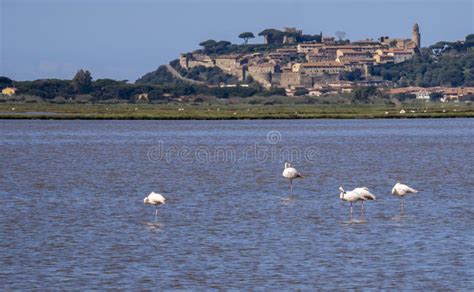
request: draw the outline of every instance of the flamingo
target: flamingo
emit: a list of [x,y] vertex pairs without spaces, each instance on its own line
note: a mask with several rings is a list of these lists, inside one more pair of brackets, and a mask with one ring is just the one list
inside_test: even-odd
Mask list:
[[148,195],[148,196],[144,198],[144,204],[148,204],[155,205],[156,209],[155,216],[155,221],[157,221],[158,207],[161,204],[165,204],[166,198],[162,195],[158,193],[152,192]]
[[401,199],[401,212],[402,216],[404,212],[404,196],[407,194],[414,193],[418,193],[418,191],[404,184],[399,183],[397,182],[391,191],[392,195],[396,195],[400,197]]
[[354,190],[347,192],[341,187],[339,187],[340,193],[340,197],[343,201],[347,201],[351,203],[350,208],[351,220],[353,216],[353,209],[352,205],[354,202],[361,201],[362,211],[362,217],[364,213],[364,201],[371,200],[376,200],[376,197],[372,194],[370,193],[368,188],[364,187],[356,188]]
[[286,178],[290,180],[290,190],[291,196],[293,195],[293,191],[292,182],[293,179],[302,178],[304,177],[294,168],[293,168],[289,162],[286,162],[284,166],[284,169],[282,175],[285,179]]

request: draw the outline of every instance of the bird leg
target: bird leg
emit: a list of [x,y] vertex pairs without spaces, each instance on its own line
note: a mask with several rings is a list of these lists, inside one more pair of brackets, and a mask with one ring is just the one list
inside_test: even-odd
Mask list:
[[361,206],[362,206],[362,210],[361,217],[364,218],[364,201],[362,201]]
[[401,201],[401,215],[404,215],[404,199],[402,196]]
[[290,179],[290,196],[293,196],[293,192],[292,179]]
[[350,217],[352,221],[353,218],[353,210],[352,201],[350,204]]
[[157,221],[158,207],[156,207],[155,214],[155,223]]

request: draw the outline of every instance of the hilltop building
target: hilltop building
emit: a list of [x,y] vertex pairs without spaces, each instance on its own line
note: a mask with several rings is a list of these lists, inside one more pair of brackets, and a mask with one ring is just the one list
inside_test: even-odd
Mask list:
[[2,89],[2,94],[7,96],[11,96],[15,94],[17,90],[17,88],[13,87],[7,87]]
[[199,66],[209,67],[213,67],[216,65],[215,64],[214,60],[210,57],[204,54],[196,53],[192,53],[188,54],[181,54],[180,57],[179,62],[181,67],[187,69],[188,69]]
[[330,62],[308,63],[297,63],[292,66],[292,70],[293,72],[315,77],[318,76],[323,76],[324,74],[331,75],[337,74],[341,73],[344,69],[344,64],[337,62],[334,61]]
[[236,76],[240,80],[244,80],[246,77],[247,66],[244,66],[248,63],[248,59],[240,55],[234,54],[229,55],[222,55],[218,56],[214,59],[215,65],[221,69],[226,73]]
[[283,31],[284,32],[283,43],[284,44],[293,44],[297,42],[297,37],[299,37],[303,34],[302,31],[303,30],[299,30],[294,27],[285,27]]
[[421,47],[421,37],[418,24],[416,22],[413,27],[412,36],[412,40],[415,44],[417,49],[420,49]]
[[390,47],[399,48],[397,49],[413,50],[418,51],[421,47],[421,36],[418,24],[416,23],[415,23],[412,30],[412,38],[410,39],[394,38],[390,38],[387,36],[380,37],[380,43],[387,45]]

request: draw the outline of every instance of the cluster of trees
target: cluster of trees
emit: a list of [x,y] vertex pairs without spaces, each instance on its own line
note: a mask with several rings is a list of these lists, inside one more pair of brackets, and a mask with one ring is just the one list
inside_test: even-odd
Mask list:
[[75,92],[81,94],[86,94],[91,92],[93,88],[92,85],[92,78],[91,73],[87,70],[80,69],[76,74],[72,80],[71,83],[72,88],[73,92]]
[[267,44],[280,44],[282,43],[285,36],[288,37],[293,37],[295,38],[297,42],[310,42],[312,41],[317,42],[321,42],[321,40],[322,36],[320,34],[316,35],[301,35],[297,33],[293,32],[286,32],[271,28],[270,29],[266,29],[262,31],[257,35],[262,36],[266,39]]
[[284,36],[285,34],[281,31],[276,29],[270,28],[272,29],[266,29],[260,32],[258,35],[264,37],[266,41],[267,44],[278,44],[283,42]]
[[464,52],[468,51],[474,47],[474,34],[471,34],[466,36],[465,41],[461,41],[451,42],[441,41],[429,47],[430,51],[435,55],[439,55],[445,52],[451,51],[458,52]]
[[397,64],[387,64],[375,66],[371,68],[371,75],[380,76],[384,79],[392,81],[401,87],[408,86],[419,86],[423,87],[442,86],[474,86],[474,35],[468,35],[465,42],[440,42],[424,50],[420,54],[405,62]]
[[237,36],[243,40],[243,45],[231,44],[233,43],[224,40],[218,41],[211,39],[198,43],[202,48],[201,52],[210,55],[238,53],[247,53],[262,52],[276,49],[283,46],[284,37],[294,37],[297,42],[321,42],[322,36],[321,34],[312,35],[302,34],[303,35],[293,32],[285,32],[277,29],[270,28],[262,31],[257,35],[266,38],[266,44],[248,44],[248,40],[255,38],[254,32],[242,32]]
[[238,86],[236,87],[222,87],[210,88],[208,92],[208,94],[214,96],[218,98],[226,99],[230,97],[242,97],[244,98],[253,96],[263,91],[261,90],[263,89],[256,87],[244,87]]
[[416,97],[416,95],[411,93],[396,93],[398,94],[394,94],[393,97],[400,101],[410,100],[411,99],[415,99]]
[[[232,87],[209,87],[205,86],[184,84],[165,74],[152,76],[151,75],[142,77],[140,81],[134,84],[128,83],[126,79],[121,81],[109,79],[101,79],[93,80],[90,71],[80,69],[76,74],[72,80],[48,79],[29,81],[15,81],[8,78],[0,76],[0,88],[11,86],[17,87],[17,95],[38,97],[44,100],[76,100],[96,102],[113,100],[117,101],[134,102],[139,94],[147,93],[150,101],[164,101],[179,97],[196,95],[211,96],[215,96],[219,98],[238,97],[247,97],[264,92],[262,88],[255,84],[253,86],[245,87],[240,86]],[[218,73],[215,82],[221,81]],[[156,80],[160,81],[159,85],[153,84]],[[207,70],[212,68],[206,68],[205,73],[212,74]]]
[[13,80],[10,79],[10,78],[2,76],[0,76],[0,88],[10,87],[13,86]]
[[19,93],[26,95],[37,96],[43,99],[53,99],[58,96],[64,97],[83,94],[90,94],[94,89],[90,72],[86,70],[80,69],[76,74],[72,80],[46,79],[31,81],[15,81],[5,77],[0,77],[0,87],[12,86],[16,87]]
[[382,92],[377,89],[378,88],[373,86],[369,86],[367,87],[361,87],[355,88],[353,92],[351,93],[353,101],[360,103],[370,103],[376,100],[377,99],[381,99],[385,98],[385,97]]
[[232,46],[232,43],[227,41],[216,41],[212,39],[210,39],[203,42],[199,43],[199,46],[203,47],[204,53],[212,55],[213,54],[222,54],[228,51],[230,46]]
[[25,81],[13,81],[13,86],[17,88],[17,94],[27,95],[40,97],[41,99],[50,100],[60,96],[64,97],[73,95],[80,94],[79,92],[75,92],[71,80],[49,79],[43,79],[45,80]]
[[271,88],[267,90],[260,93],[261,96],[286,96],[286,92],[284,88],[278,88],[274,87],[276,88]]
[[[174,83],[157,85],[144,83],[131,84],[124,80],[101,79],[93,80],[88,71],[80,70],[72,80],[65,80],[53,79],[29,81],[14,81],[5,77],[0,77],[0,86],[14,86],[18,88],[18,94],[23,95],[36,96],[46,100],[70,100],[96,102],[103,102],[107,101],[120,102],[135,102],[138,95],[146,92],[150,101],[155,102],[166,102],[182,96],[195,96],[195,101],[202,101],[204,96],[212,96],[224,99],[232,97],[237,97],[246,98],[254,96],[268,97],[269,96],[286,96],[284,88],[274,88],[266,90],[256,84],[248,87],[239,86],[233,87],[211,87],[196,85]],[[382,93],[375,87],[361,87],[355,89],[351,94],[344,97],[349,101],[360,103],[370,103],[385,98]],[[303,96],[308,94],[308,90],[301,88],[295,92],[295,96]],[[396,96],[400,100],[411,99],[413,96]]]
[[355,81],[362,80],[363,78],[363,74],[361,70],[360,69],[356,69],[352,71],[343,71],[339,74],[339,78],[340,80]]
[[154,93],[157,99],[164,98],[166,93],[178,96],[186,94],[193,91],[185,86],[175,84],[172,86],[158,86],[134,84],[127,83],[127,80],[120,81],[109,79],[98,79],[93,81],[90,71],[80,69],[76,74],[72,80],[50,79],[46,79],[30,81],[15,81],[5,77],[0,77],[0,87],[13,86],[17,88],[17,95],[26,96],[38,97],[44,100],[64,99],[67,100],[85,99],[91,101],[102,101],[114,99],[129,101],[134,101],[136,96],[141,93]]
[[218,41],[211,39],[198,44],[203,48],[197,51],[208,55],[212,55],[235,54],[247,54],[259,52],[266,52],[274,50],[283,46],[282,44],[247,44],[243,45],[233,44],[227,41]]

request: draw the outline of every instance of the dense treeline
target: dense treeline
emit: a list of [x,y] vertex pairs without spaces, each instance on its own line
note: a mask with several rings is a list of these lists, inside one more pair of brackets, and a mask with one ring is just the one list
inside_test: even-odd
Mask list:
[[198,44],[203,48],[194,52],[203,53],[212,56],[228,54],[245,54],[269,52],[274,51],[279,48],[285,47],[283,44],[250,44],[244,45],[232,44],[227,41],[216,41],[211,39]]
[[283,43],[284,38],[287,37],[293,38],[298,42],[321,42],[322,38],[322,34],[312,35],[303,35],[296,32],[281,31],[277,29],[270,28],[262,31],[257,35],[262,36],[267,40],[268,45],[269,44],[279,44]]
[[248,44],[249,39],[255,38],[255,35],[251,32],[243,32],[237,36],[245,41],[243,45],[233,44],[230,42],[222,40],[218,41],[211,39],[204,41],[199,44],[203,49],[197,51],[210,55],[235,54],[248,54],[252,53],[273,51],[287,45],[283,43],[285,37],[292,38],[297,42],[321,42],[322,35],[320,34],[314,35],[300,34],[296,32],[289,32],[281,31],[277,29],[269,28],[258,33],[258,36],[263,36],[267,42],[266,44]]
[[[120,81],[109,79],[101,79],[93,80],[88,71],[80,70],[72,80],[63,80],[55,79],[28,81],[14,81],[4,77],[0,77],[0,86],[4,87],[9,86],[15,86],[18,90],[17,94],[14,98],[23,96],[38,97],[43,100],[57,102],[73,101],[76,102],[136,102],[139,95],[145,93],[148,95],[148,101],[153,102],[166,102],[174,100],[181,97],[191,97],[190,101],[200,102],[204,100],[203,97],[208,96],[224,99],[235,97],[246,98],[254,96],[268,97],[271,96],[286,96],[285,89],[281,88],[274,88],[266,90],[254,84],[247,87],[237,85],[234,87],[212,87],[184,84],[157,85],[145,84],[129,84],[126,80]],[[357,88],[352,95],[347,95],[341,102],[371,103],[377,99],[386,98],[374,87],[364,87],[362,88]],[[308,94],[308,90],[301,88],[294,94],[298,96]],[[312,103],[315,101],[310,99],[307,103]]]
[[411,86],[431,87],[432,86],[451,86],[455,87],[462,86],[474,86],[474,35],[468,35],[465,42],[440,42],[426,49],[423,49],[421,53],[410,60],[397,64],[388,64],[371,67],[371,75],[381,76],[383,79],[393,81],[400,87]]
[[[159,85],[141,84],[129,84],[126,80],[120,81],[109,79],[101,79],[93,80],[87,71],[80,70],[72,80],[63,80],[55,79],[28,81],[14,81],[4,77],[0,77],[0,87],[14,86],[19,90],[12,100],[28,101],[22,97],[37,97],[42,100],[56,102],[136,102],[141,94],[146,93],[149,102],[168,102],[187,96],[189,101],[202,102],[208,97],[213,97],[221,99],[226,99],[235,97],[242,98],[256,97],[267,98],[270,105],[273,96],[286,96],[285,88],[274,88],[266,90],[258,86],[212,87],[184,84]],[[316,98],[308,97],[307,103],[317,103],[320,98],[323,103],[389,103],[389,97],[375,87],[358,87],[351,93],[338,96]],[[300,88],[295,92],[295,96],[303,96],[308,94],[308,89]],[[414,98],[412,96],[395,96],[401,101]],[[7,101],[8,97],[0,100]]]
[[49,79],[30,81],[15,81],[5,77],[0,77],[0,87],[13,86],[17,88],[17,92],[16,97],[20,96],[37,97],[43,100],[56,101],[63,101],[67,100],[89,102],[116,101],[135,102],[140,94],[147,93],[149,101],[168,101],[179,97],[204,95],[205,96],[214,96],[219,98],[240,97],[248,97],[262,92],[263,89],[258,86],[243,87],[239,86],[233,87],[211,87],[185,84],[181,84],[174,82],[159,85],[147,84],[129,84],[126,80],[120,81],[109,79],[101,79],[93,80],[89,71],[84,71],[81,68],[72,80]]
[[363,78],[363,73],[360,69],[356,69],[352,71],[344,71],[339,74],[339,78],[340,80],[355,81],[362,80]]

